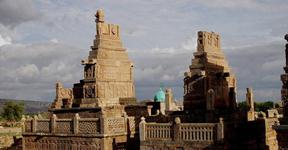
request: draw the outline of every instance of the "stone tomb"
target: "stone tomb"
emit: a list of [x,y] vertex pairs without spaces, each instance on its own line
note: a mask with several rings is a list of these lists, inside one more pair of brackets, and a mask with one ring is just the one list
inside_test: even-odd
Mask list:
[[197,46],[197,50],[194,54],[194,58],[192,59],[192,63],[189,67],[189,71],[185,72],[184,85],[184,110],[190,111],[196,109],[209,110],[220,109],[234,109],[236,106],[236,79],[227,62],[223,53],[221,49],[220,36],[213,32],[199,31],[198,34]]
[[96,36],[87,59],[81,61],[84,66],[84,79],[75,84],[73,88],[64,88],[60,82],[56,83],[56,97],[50,108],[51,115],[50,119],[43,119],[35,118],[26,120],[23,130],[23,150],[29,150],[38,149],[47,150],[86,149],[84,150],[93,149],[105,150],[120,149],[131,149],[139,146],[139,140],[137,137],[135,119],[140,121],[140,116],[135,118],[136,114],[128,110],[136,109],[139,112],[143,111],[142,115],[148,114],[145,107],[129,106],[130,105],[136,104],[134,84],[133,73],[133,62],[129,59],[125,48],[123,48],[120,36],[120,29],[118,25],[112,24],[107,24],[104,19],[104,14],[103,10],[98,10],[96,14]]

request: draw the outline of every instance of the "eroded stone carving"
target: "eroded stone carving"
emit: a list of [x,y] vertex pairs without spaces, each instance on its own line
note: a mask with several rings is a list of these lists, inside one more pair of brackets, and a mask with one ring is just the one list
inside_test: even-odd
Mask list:
[[72,89],[66,88],[64,88],[62,83],[58,82],[56,84],[56,97],[53,103],[52,104],[51,108],[64,108],[62,107],[68,108],[72,106],[73,100],[73,93]]

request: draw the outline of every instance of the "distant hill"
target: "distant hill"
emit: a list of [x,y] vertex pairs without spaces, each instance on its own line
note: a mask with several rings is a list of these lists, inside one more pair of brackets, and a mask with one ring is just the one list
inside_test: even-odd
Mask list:
[[53,102],[38,101],[24,100],[16,100],[4,99],[0,99],[0,112],[2,111],[4,104],[8,101],[12,101],[16,103],[24,103],[25,107],[25,112],[28,113],[32,113],[45,112],[49,111],[48,110],[49,105]]

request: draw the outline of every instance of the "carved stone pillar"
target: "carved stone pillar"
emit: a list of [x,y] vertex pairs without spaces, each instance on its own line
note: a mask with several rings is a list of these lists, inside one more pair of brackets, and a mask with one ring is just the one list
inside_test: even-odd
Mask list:
[[37,130],[37,116],[34,116],[33,120],[32,121],[32,132],[34,132],[34,134]]
[[51,133],[55,133],[56,131],[56,120],[57,118],[56,114],[53,114],[51,118]]
[[175,120],[175,122],[173,126],[173,130],[174,134],[173,132],[174,137],[174,141],[178,141],[182,140],[180,139],[181,125],[181,121],[179,117],[176,117]]
[[139,131],[140,141],[145,141],[146,135],[146,125],[145,127],[146,123],[145,118],[143,117],[141,117],[141,122],[139,124]]
[[224,140],[224,125],[223,118],[219,118],[219,123],[217,125],[217,141],[221,141]]
[[21,122],[21,128],[23,134],[25,131],[25,123],[26,119],[24,115],[22,115]]
[[76,113],[73,119],[73,130],[74,134],[78,134],[79,124],[79,120],[80,118],[78,113]]

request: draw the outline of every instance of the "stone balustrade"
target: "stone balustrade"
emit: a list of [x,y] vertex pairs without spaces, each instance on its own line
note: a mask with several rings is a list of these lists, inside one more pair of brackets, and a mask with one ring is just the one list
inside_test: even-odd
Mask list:
[[133,137],[135,133],[135,121],[134,117],[129,117],[126,115],[123,117],[118,117],[96,118],[80,118],[77,113],[72,119],[58,119],[55,114],[49,119],[39,119],[35,118],[26,120],[24,121],[23,134],[46,134],[79,135],[83,135],[102,136],[113,135],[124,134],[128,134]]
[[49,119],[37,119],[37,118],[25,120],[24,122],[23,133],[31,133],[52,134],[95,134],[100,134],[100,122],[98,118],[80,118],[78,114],[77,113],[73,119],[59,119],[54,115]]
[[146,127],[146,139],[149,140],[158,140],[156,139],[165,140],[170,140],[172,139],[171,130],[172,124],[168,123],[150,123],[148,124],[147,122]]
[[214,140],[214,133],[217,126],[217,124],[211,123],[200,123],[202,124],[197,123],[193,124],[189,123],[182,123],[180,126],[180,139],[186,141],[203,141],[208,142],[206,141],[213,142]]
[[181,122],[180,118],[176,118],[174,123],[148,123],[146,122],[144,117],[140,118],[142,119],[139,125],[140,133],[140,141],[159,140],[181,141],[194,142],[208,142],[212,143],[216,141],[220,141],[224,139],[224,126],[222,118],[221,117],[219,123],[181,123]]

